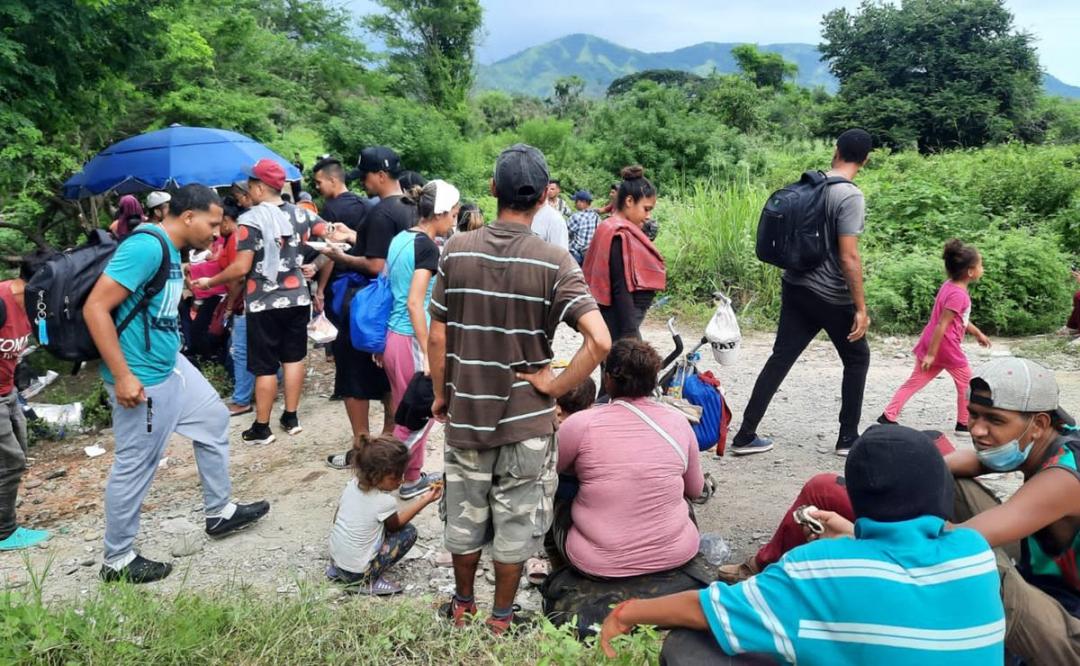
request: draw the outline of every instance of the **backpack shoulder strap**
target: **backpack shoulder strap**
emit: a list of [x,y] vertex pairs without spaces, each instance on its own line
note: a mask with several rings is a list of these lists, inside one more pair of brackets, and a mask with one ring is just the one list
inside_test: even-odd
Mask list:
[[[160,234],[147,230],[136,229],[129,238],[137,234],[149,235],[157,239],[160,245],[162,253],[162,259],[157,270],[150,280],[143,285],[143,294],[139,301],[117,326],[117,335],[121,334],[131,323],[135,317],[147,310],[151,301],[164,287],[168,279],[171,268],[171,259],[169,249],[165,240]],[[145,321],[145,327],[146,349],[150,350],[149,335],[149,322]]]
[[679,457],[682,463],[684,474],[687,470],[689,465],[688,455],[669,433],[662,429],[656,422],[637,407],[629,403],[622,400],[615,400],[612,404],[619,405],[627,409],[633,413],[650,427],[666,441],[674,450]]

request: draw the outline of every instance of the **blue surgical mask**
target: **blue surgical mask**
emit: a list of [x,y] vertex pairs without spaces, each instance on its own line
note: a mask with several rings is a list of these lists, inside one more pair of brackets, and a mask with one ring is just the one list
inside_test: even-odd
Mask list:
[[977,457],[984,466],[996,472],[1009,472],[1017,470],[1025,463],[1033,447],[1034,442],[1029,443],[1026,448],[1021,449],[1020,439],[1024,437],[1033,422],[1033,418],[1019,437],[1003,445],[987,449],[976,450]]

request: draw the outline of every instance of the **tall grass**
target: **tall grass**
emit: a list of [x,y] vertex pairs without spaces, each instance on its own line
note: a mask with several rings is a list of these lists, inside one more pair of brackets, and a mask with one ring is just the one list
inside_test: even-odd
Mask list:
[[698,183],[663,201],[659,216],[661,228],[657,243],[668,267],[668,292],[680,305],[710,303],[713,292],[721,291],[731,297],[747,324],[764,325],[774,317],[779,305],[780,282],[778,270],[759,261],[755,254],[756,228],[761,209],[770,192],[764,185],[743,182],[721,185],[714,183]]

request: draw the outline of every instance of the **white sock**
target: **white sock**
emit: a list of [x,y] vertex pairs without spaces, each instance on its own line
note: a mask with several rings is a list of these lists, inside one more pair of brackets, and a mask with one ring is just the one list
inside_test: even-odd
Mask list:
[[235,503],[230,501],[221,511],[215,514],[208,514],[205,518],[212,519],[217,519],[219,518],[227,520],[232,518],[237,508]]
[[121,571],[133,561],[136,557],[136,554],[133,550],[120,557],[109,561],[105,561],[104,565],[115,571]]

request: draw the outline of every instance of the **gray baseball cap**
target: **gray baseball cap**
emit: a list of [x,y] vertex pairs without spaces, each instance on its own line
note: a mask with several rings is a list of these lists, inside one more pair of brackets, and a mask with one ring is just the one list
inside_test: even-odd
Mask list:
[[519,143],[504,150],[497,159],[494,171],[495,189],[501,199],[523,204],[537,201],[545,192],[549,182],[549,173],[545,158],[541,151],[534,147]]
[[1052,371],[1030,360],[1014,357],[1003,357],[992,360],[976,369],[971,377],[973,381],[977,379],[986,383],[990,390],[990,398],[975,396],[971,398],[974,403],[994,408],[1022,412],[1059,412],[1059,386]]

